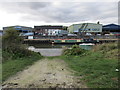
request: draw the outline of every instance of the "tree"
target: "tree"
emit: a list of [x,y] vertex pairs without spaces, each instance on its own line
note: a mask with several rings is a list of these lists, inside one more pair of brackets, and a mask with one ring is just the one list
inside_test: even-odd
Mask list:
[[63,30],[67,30],[68,27],[67,26],[63,26]]
[[16,47],[22,45],[23,39],[23,38],[19,36],[19,32],[13,28],[8,28],[10,29],[6,30],[4,35],[3,36],[2,40],[3,44],[2,43],[3,49],[4,50],[10,50],[11,47],[11,50],[13,46],[13,49],[16,45]]
[[4,63],[6,60],[10,60],[18,58],[29,57],[33,56],[35,53],[36,52],[31,51],[26,48],[26,45],[23,44],[23,38],[19,36],[19,32],[17,32],[17,30],[12,29],[14,28],[8,28],[10,29],[6,30],[5,34],[3,36],[2,42],[3,40],[2,49],[2,59]]

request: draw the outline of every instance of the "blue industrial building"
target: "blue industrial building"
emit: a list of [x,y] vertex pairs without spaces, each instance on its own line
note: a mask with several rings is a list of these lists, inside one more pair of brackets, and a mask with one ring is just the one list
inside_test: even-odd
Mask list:
[[120,25],[112,24],[107,24],[109,25],[104,25],[102,28],[103,31],[116,32],[120,32]]
[[14,29],[19,31],[21,33],[26,33],[34,31],[33,30],[33,28],[31,27],[22,26],[16,25],[17,26],[13,26],[3,27],[3,33],[9,28],[14,28]]

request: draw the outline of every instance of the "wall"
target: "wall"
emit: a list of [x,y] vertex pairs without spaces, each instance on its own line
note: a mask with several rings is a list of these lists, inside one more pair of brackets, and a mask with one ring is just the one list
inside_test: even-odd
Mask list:
[[[86,29],[84,29],[85,27],[84,25],[83,31],[84,30],[87,32],[102,32],[102,24],[100,24],[88,23],[88,27],[87,25]],[[79,32],[80,27],[81,29],[82,24],[74,24],[68,27],[68,29],[69,33],[78,32]]]

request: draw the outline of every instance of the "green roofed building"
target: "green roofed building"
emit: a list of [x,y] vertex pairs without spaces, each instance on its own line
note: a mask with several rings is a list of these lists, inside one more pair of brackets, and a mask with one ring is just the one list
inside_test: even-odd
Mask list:
[[97,23],[99,24],[93,23],[83,23],[79,24],[74,24],[68,27],[69,34],[70,33],[76,33],[76,34],[80,32],[93,33],[98,33],[102,32],[102,24]]

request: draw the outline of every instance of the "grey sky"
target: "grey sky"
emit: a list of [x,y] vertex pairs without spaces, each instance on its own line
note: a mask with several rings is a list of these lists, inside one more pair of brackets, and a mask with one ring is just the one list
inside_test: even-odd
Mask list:
[[[17,25],[21,25],[26,26],[24,25],[31,26],[45,24],[55,24],[60,25],[58,24],[69,25],[75,23],[90,22],[95,23],[98,21],[99,21],[103,24],[116,23],[117,25],[118,19],[118,3],[116,2],[1,2],[0,5],[0,15],[1,13],[3,14],[3,15],[0,19],[4,20],[0,27],[7,26],[12,25],[10,24]],[[13,18],[13,21],[9,21],[12,20]],[[7,15],[4,15],[5,13]],[[10,19],[10,20],[7,19],[11,18]],[[3,13],[2,12],[5,12]]]

